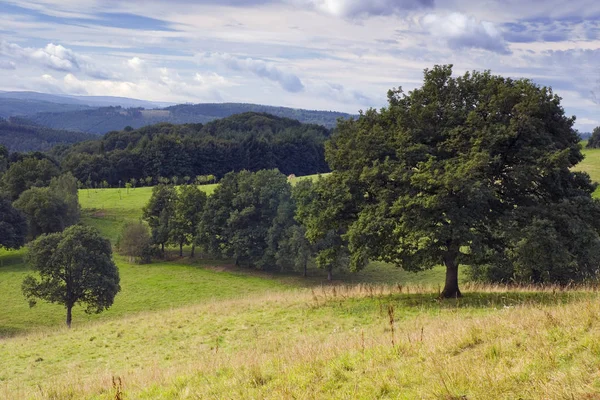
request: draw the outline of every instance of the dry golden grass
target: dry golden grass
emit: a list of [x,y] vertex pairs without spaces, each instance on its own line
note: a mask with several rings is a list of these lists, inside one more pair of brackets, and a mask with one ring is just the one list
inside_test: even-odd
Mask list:
[[437,288],[359,285],[352,287],[330,287],[256,296],[235,300],[213,301],[201,305],[128,317],[116,321],[91,323],[71,330],[49,330],[0,341],[0,395],[6,398],[57,399],[114,399],[118,391],[122,399],[235,399],[240,398],[273,399],[370,398],[431,399],[525,399],[600,398],[600,298],[595,287],[575,288],[566,291],[555,287],[542,289],[471,286],[463,288],[468,296],[459,300],[437,301]]

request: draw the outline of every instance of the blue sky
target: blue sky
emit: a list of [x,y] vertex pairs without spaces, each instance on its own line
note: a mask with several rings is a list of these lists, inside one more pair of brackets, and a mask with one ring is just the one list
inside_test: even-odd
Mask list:
[[471,70],[486,70],[507,76],[529,78],[542,85],[549,85],[561,96],[567,113],[577,116],[577,127],[585,132],[600,124],[600,5],[599,1],[513,0],[462,1],[456,0],[171,0],[118,1],[109,0],[0,0],[0,90],[30,90],[52,93],[123,96],[165,102],[246,102],[351,112],[385,105],[387,89],[400,86],[408,91],[420,85],[423,69],[439,64],[453,63],[456,75]]

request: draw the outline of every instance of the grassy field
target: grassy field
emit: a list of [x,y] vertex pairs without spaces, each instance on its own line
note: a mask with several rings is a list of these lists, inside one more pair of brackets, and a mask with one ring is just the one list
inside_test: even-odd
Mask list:
[[[463,282],[464,299],[440,301],[436,298],[445,275],[442,267],[414,275],[377,262],[357,274],[337,273],[334,285],[327,284],[324,272],[312,269],[308,280],[294,274],[269,274],[232,267],[227,261],[179,258],[140,266],[117,257],[122,289],[111,309],[99,315],[85,315],[80,307],[75,310],[72,330],[64,328],[65,308],[41,302],[30,310],[19,288],[29,271],[22,251],[0,252],[0,291],[3,300],[0,309],[0,399],[289,399],[353,398],[412,399],[600,399],[600,295],[593,287],[569,290],[521,288],[481,287]],[[113,241],[125,221],[139,219],[152,188],[81,190],[80,197],[85,222],[97,227]],[[578,169],[589,172],[595,181],[600,181],[600,150],[586,150],[586,159]],[[206,185],[202,189],[211,194],[216,185]]]
[[232,300],[207,300],[196,305],[77,325],[72,331],[65,328],[46,330],[0,341],[2,368],[0,372],[0,397],[25,399],[229,399],[248,398],[265,399],[320,398],[359,399],[558,399],[562,398],[595,399],[600,389],[600,299],[595,291],[508,291],[504,288],[469,287],[466,299],[438,302],[435,293],[365,285],[276,292]]
[[[575,170],[578,171],[587,172],[590,176],[594,182],[600,183],[600,149],[586,149],[584,146],[583,153],[585,157],[584,161],[575,167]],[[600,198],[600,186],[594,193],[594,197]]]

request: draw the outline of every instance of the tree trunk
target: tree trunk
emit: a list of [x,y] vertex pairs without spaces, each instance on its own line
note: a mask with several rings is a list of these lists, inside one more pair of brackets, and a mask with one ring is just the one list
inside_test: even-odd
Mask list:
[[305,279],[307,276],[307,262],[305,259],[304,263],[304,267],[303,276]]
[[164,260],[165,256],[165,247],[164,243],[161,243],[161,250],[163,258]]
[[183,243],[180,243],[180,249],[179,256],[182,257],[183,257]]
[[67,305],[67,312],[66,323],[69,329],[70,327],[71,329],[72,315],[72,305]]
[[332,281],[332,268],[328,268],[327,273],[328,271],[328,278],[327,276],[328,281]]
[[195,252],[195,243],[192,243],[192,246],[190,256],[192,258],[194,258]]
[[462,296],[458,284],[458,268],[459,266],[456,259],[458,254],[455,252],[450,252],[444,256],[444,263],[446,267],[446,276],[445,285],[441,295],[442,298],[457,298]]

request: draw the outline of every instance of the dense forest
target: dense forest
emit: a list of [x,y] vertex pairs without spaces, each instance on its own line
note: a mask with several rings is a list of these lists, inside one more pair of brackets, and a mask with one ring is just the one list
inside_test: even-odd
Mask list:
[[161,109],[151,110],[140,108],[105,107],[94,109],[88,109],[64,112],[46,112],[28,116],[34,123],[57,129],[64,129],[99,134],[104,134],[111,131],[120,130],[127,126],[138,128],[162,122],[174,124],[195,123],[204,123],[242,113],[249,112],[266,113],[280,117],[295,119],[305,123],[322,125],[328,128],[333,128],[338,118],[350,118],[349,114],[337,112],[304,110],[282,107],[277,107],[249,104],[226,103],[222,104],[212,104],[178,105]]
[[81,132],[57,130],[35,125],[29,121],[19,118],[12,118],[7,120],[0,118],[0,144],[4,145],[11,151],[16,152],[39,151],[45,151],[56,145],[63,144],[70,144],[92,139],[95,136]]
[[270,169],[276,168],[286,174],[305,175],[329,171],[324,156],[324,142],[330,135],[331,131],[321,125],[303,124],[297,121],[261,113],[245,113],[204,124],[188,124],[178,125],[162,123],[135,130],[130,127],[121,131],[110,132],[101,139],[89,141],[70,146],[56,146],[51,153],[61,164],[63,169],[70,172],[82,182],[97,186],[106,181],[108,185],[115,186],[133,179],[138,180],[153,178],[156,183],[159,177],[194,177],[200,175],[215,175],[220,178],[230,171]]

